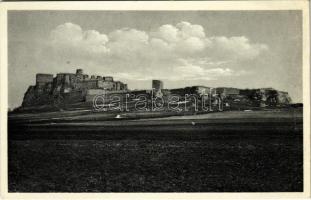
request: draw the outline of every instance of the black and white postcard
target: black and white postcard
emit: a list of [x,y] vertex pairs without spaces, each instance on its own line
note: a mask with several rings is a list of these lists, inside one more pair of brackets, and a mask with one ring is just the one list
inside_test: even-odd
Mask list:
[[79,199],[106,198],[122,199],[181,198],[193,199],[230,197],[234,198],[285,197],[308,197],[310,192],[310,119],[309,6],[308,1],[204,2],[90,2],[0,3],[1,13],[1,187],[3,198],[54,198]]

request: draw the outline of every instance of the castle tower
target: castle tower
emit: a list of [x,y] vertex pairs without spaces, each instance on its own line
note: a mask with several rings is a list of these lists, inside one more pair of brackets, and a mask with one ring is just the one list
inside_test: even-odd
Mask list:
[[152,88],[158,91],[158,90],[162,90],[163,88],[163,82],[160,80],[152,80]]
[[83,73],[83,69],[77,69],[76,72],[77,75],[82,75]]
[[84,77],[83,79],[83,70],[81,69],[77,69],[76,72],[76,77],[77,81],[80,81],[78,82],[83,81]]
[[152,87],[154,94],[155,97],[161,97],[163,96],[162,92],[163,86],[163,82],[160,80],[152,80]]

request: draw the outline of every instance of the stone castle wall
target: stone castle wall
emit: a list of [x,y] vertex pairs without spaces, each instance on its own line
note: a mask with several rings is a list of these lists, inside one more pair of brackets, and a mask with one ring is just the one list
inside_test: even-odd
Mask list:
[[36,74],[36,85],[29,87],[24,96],[22,106],[34,106],[39,105],[52,104],[62,102],[66,99],[70,99],[69,103],[73,103],[85,100],[86,96],[88,90],[96,89],[100,90],[113,91],[127,91],[127,85],[120,81],[114,81],[113,77],[109,76],[105,77],[92,75],[90,79],[88,75],[84,74],[82,69],[78,69],[75,74],[73,73],[58,73],[55,78],[52,74]]
[[47,83],[52,83],[53,81],[53,75],[51,74],[36,74],[36,85],[40,85],[42,86],[46,84]]
[[202,86],[194,86],[182,88],[170,89],[163,89],[163,82],[159,80],[153,80],[152,84],[153,90],[139,90],[129,91],[126,84],[120,81],[114,81],[113,77],[109,76],[97,76],[93,75],[89,77],[88,75],[84,74],[82,69],[78,69],[75,73],[58,73],[54,78],[52,74],[36,74],[36,85],[29,87],[24,96],[22,107],[45,105],[73,104],[80,102],[91,102],[98,95],[105,95],[110,96],[116,94],[124,96],[128,93],[136,96],[141,94],[156,97],[162,97],[167,100],[170,95],[178,95],[182,97],[181,100],[184,100],[185,95],[194,95],[201,97],[204,95],[208,95],[213,98],[218,98],[222,99],[226,106],[230,108],[251,107],[271,107],[287,105],[291,103],[291,99],[287,92],[279,91],[272,88],[246,89],[242,89],[227,87],[222,87],[214,88]]

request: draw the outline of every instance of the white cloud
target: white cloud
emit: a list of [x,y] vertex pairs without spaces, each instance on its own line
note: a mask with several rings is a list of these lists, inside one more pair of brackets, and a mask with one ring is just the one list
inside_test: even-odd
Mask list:
[[252,59],[256,57],[263,51],[267,50],[268,46],[264,44],[256,44],[258,43],[252,44],[250,43],[249,39],[244,36],[238,37],[232,37],[228,38],[223,36],[219,37],[212,37],[210,38],[211,42],[209,48],[210,48],[210,52],[214,57],[219,58],[226,57],[232,59]]
[[51,40],[51,44],[54,48],[59,49],[64,48],[71,50],[78,51],[86,53],[95,53],[104,54],[109,52],[109,49],[105,46],[108,41],[108,35],[102,34],[95,30],[87,30],[85,31],[78,25],[70,23],[66,23],[56,27],[55,29],[51,31],[51,35],[50,36]]
[[180,30],[179,34],[181,38],[186,38],[193,37],[204,38],[205,36],[204,28],[200,25],[192,25],[191,23],[182,21],[184,22],[181,22],[176,25]]
[[180,59],[179,61],[181,65],[175,68],[176,73],[185,80],[199,80],[197,79],[206,80],[214,80],[218,78],[219,77],[229,76],[236,75],[236,71],[235,73],[232,69],[226,68],[222,68],[218,67],[214,68],[205,68],[201,66],[196,65],[192,63],[191,64],[191,60]]
[[192,59],[186,60],[188,59],[178,59],[175,63],[171,63],[175,67],[168,68],[166,73],[162,73],[159,77],[159,73],[145,72],[136,72],[138,71],[132,72],[131,71],[125,72],[117,72],[114,76],[120,79],[131,80],[144,81],[154,79],[170,80],[173,81],[182,80],[186,81],[193,80],[215,80],[221,77],[236,76],[242,75],[246,73],[246,72],[242,70],[239,71],[235,71],[225,66],[221,67],[224,63],[216,63],[216,66],[212,65],[212,68],[207,68],[203,66],[196,65],[196,61]]
[[199,25],[193,25],[188,22],[180,22],[175,26],[168,24],[160,26],[156,31],[150,34],[153,39],[151,44],[157,44],[160,49],[165,49],[171,51],[172,53],[183,54],[191,54],[196,53],[199,51],[203,51],[206,45],[204,40],[205,36],[204,28]]
[[144,52],[148,45],[149,39],[149,38],[148,34],[143,31],[141,31],[134,29],[125,28],[123,29],[117,30],[110,33],[109,36],[110,41],[107,45],[113,55],[116,55],[122,58],[123,57],[135,56],[141,52]]
[[207,37],[203,26],[186,22],[181,22],[174,25],[166,24],[156,28],[152,31],[148,32],[131,28],[124,28],[113,31],[109,33],[101,33],[95,30],[84,30],[78,25],[71,23],[67,23],[57,26],[51,33],[49,43],[53,50],[50,54],[57,54],[65,59],[66,55],[72,60],[78,60],[80,66],[88,66],[90,60],[94,63],[93,70],[97,65],[98,71],[107,71],[122,79],[135,80],[145,80],[155,78],[160,78],[170,80],[194,80],[198,79],[207,80],[214,80],[221,77],[238,76],[245,73],[245,69],[232,69],[232,64],[238,65],[241,60],[251,60],[256,58],[264,51],[268,50],[268,45],[257,43],[253,43],[245,36],[228,37],[222,36]]
[[75,24],[70,23],[66,23],[58,26],[53,30],[51,32],[51,38],[53,42],[69,42],[73,43],[73,42],[82,40],[83,31],[82,30],[80,26]]
[[200,38],[194,37],[190,37],[186,39],[181,41],[177,46],[176,51],[182,52],[189,53],[193,54],[201,51],[204,50],[205,46],[204,41],[203,42]]
[[175,26],[168,24],[160,26],[156,32],[152,33],[153,37],[161,39],[169,43],[173,43],[178,41],[178,33],[179,31]]

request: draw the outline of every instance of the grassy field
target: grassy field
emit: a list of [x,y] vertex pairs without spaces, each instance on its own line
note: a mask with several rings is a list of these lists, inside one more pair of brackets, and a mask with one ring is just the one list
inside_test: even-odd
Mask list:
[[277,111],[237,112],[218,113],[203,115],[150,119],[109,121],[90,121],[28,122],[9,119],[8,163],[9,187],[9,192],[295,192],[301,192],[303,188],[303,178],[302,111]]
[[15,141],[9,142],[9,191],[14,192],[226,192],[256,192],[271,191],[269,192],[302,191],[303,186],[302,161],[302,140],[300,136],[288,137],[266,137],[250,137],[246,138],[232,137],[221,137],[208,140],[194,140],[190,141],[176,140],[37,140]]

